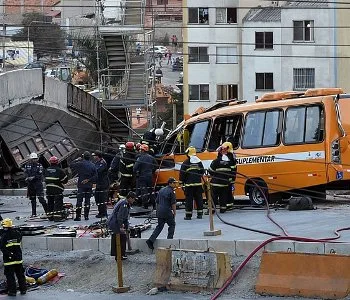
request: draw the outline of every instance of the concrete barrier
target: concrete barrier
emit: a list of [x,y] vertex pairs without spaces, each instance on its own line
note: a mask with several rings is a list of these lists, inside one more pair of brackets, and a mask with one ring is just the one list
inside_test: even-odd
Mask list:
[[[80,238],[39,236],[23,236],[23,249],[34,250],[69,251],[74,250],[87,250],[98,251],[106,254],[110,254],[110,238]],[[196,240],[180,239],[157,239],[154,245],[156,249],[159,248],[184,249],[202,250],[207,251],[226,252],[230,255],[235,256],[247,256],[259,245],[263,242],[258,240],[248,241],[234,241],[206,240],[200,239]],[[350,255],[350,243],[308,243],[289,241],[275,241],[268,244],[257,253],[261,255],[263,251],[270,252],[282,252],[328,254],[337,254]],[[137,249],[142,252],[150,254],[154,252],[149,249],[144,238],[131,238],[131,245],[133,249]]]

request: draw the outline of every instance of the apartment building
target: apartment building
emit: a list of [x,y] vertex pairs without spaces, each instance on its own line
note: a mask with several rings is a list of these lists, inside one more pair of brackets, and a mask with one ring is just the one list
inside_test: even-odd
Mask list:
[[184,109],[185,113],[191,113],[201,106],[207,107],[224,100],[238,98],[242,95],[241,84],[241,46],[241,22],[250,7],[254,7],[260,4],[265,5],[266,1],[213,0],[183,0],[183,31],[184,75],[183,79],[184,105]]
[[146,28],[152,28],[153,22],[154,20],[161,21],[182,21],[182,0],[146,0],[145,17],[146,20],[145,25]]
[[282,6],[276,7],[252,8],[243,20],[242,41],[242,82],[243,98],[248,101],[253,101],[267,92],[287,90],[303,91],[309,88],[320,87],[332,87],[337,85],[336,78],[336,64],[334,40],[334,27],[333,10],[326,1],[286,1]]

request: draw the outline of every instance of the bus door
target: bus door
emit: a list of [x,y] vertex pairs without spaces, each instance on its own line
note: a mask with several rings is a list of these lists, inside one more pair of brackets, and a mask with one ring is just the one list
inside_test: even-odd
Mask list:
[[[347,95],[339,95],[339,97],[335,98],[335,107],[337,120],[337,125],[339,133],[339,141],[330,141],[332,142],[331,146],[332,156],[331,158],[332,162],[337,163],[337,158],[342,166],[342,172],[336,174],[336,179],[350,179],[350,117],[349,119],[350,111],[350,95],[346,94]],[[339,154],[339,157],[336,155]]]
[[280,182],[282,190],[305,188],[327,183],[326,144],[324,140],[325,136],[325,111],[323,105],[319,104],[296,106],[288,107],[285,112],[285,116],[283,140],[284,145],[283,150],[284,154],[279,155],[278,159],[279,163],[283,168],[285,174],[284,179]]
[[[208,168],[210,164],[217,156],[216,152],[217,148],[225,142],[231,142],[236,156],[240,155],[237,150],[239,148],[243,121],[243,114],[239,113],[240,114],[235,114],[216,117],[213,123],[212,130],[210,136],[208,147],[209,154],[206,160],[202,160],[205,167]],[[240,175],[236,177],[235,192],[236,195],[244,195],[243,183],[242,182],[242,178]],[[236,171],[243,172],[239,167]]]
[[[185,151],[189,146],[196,147],[197,155],[201,160],[205,161],[206,155],[206,150],[209,138],[209,133],[211,124],[211,120],[201,120],[194,123],[187,125],[182,132],[181,136],[177,138],[175,145],[174,151],[175,171],[174,177],[178,179],[179,177],[179,172],[182,164],[187,158]],[[177,189],[176,193],[177,199],[185,199],[182,189]]]

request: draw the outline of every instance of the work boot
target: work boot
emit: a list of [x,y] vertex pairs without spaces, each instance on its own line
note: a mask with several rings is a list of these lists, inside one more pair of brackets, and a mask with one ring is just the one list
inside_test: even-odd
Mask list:
[[74,219],[74,221],[81,221],[81,217],[80,216],[76,216]]
[[90,207],[85,207],[84,210],[84,216],[85,220],[89,220],[89,215]]
[[187,216],[186,217],[185,215],[184,220],[191,220],[191,217]]
[[20,293],[22,295],[24,295],[28,292],[25,290],[21,290]]
[[99,214],[98,214],[94,217],[99,218],[107,218],[107,215]]
[[202,219],[202,215],[197,215],[197,219]]
[[78,208],[77,206],[76,211],[76,217],[80,219],[81,215],[81,209],[82,211],[81,207]]
[[32,216],[36,216],[37,215],[36,210],[36,202],[32,201],[31,201],[32,215]]
[[152,250],[154,250],[154,246],[152,241],[148,239],[147,241],[146,239],[146,243],[148,247]]

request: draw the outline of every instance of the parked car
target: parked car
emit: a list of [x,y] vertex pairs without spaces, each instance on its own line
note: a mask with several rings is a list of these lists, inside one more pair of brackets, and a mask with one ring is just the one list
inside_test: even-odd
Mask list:
[[168,48],[163,46],[153,46],[155,47],[148,48],[147,51],[148,52],[152,54],[154,52],[156,56],[159,56],[161,53],[164,57],[165,53],[169,52],[168,51]]
[[41,68],[44,73],[46,69],[46,68],[45,64],[42,62],[37,61],[29,63],[23,67],[25,68],[23,69],[30,69]]

